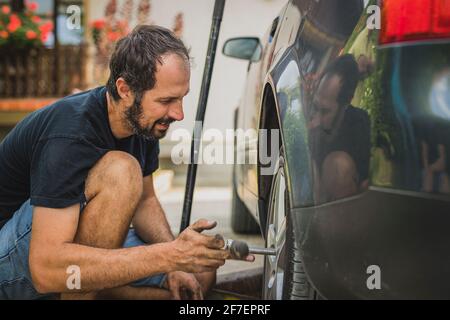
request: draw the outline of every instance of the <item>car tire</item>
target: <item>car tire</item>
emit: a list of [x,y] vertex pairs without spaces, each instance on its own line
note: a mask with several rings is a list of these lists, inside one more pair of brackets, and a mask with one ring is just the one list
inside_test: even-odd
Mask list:
[[[284,156],[283,149],[281,149],[278,164],[278,169],[273,178],[270,194],[266,207],[268,210],[267,227],[265,231],[266,239],[266,248],[271,248],[276,250],[276,256],[266,256],[264,260],[263,283],[263,290],[262,294],[264,299],[273,300],[281,299],[286,300],[314,300],[319,298],[317,293],[309,281],[305,272],[303,261],[298,245],[298,237],[290,214],[289,191],[285,177],[286,171],[284,167]],[[284,207],[284,210],[279,210]]]
[[258,225],[245,205],[240,198],[237,191],[235,183],[233,183],[232,198],[231,226],[233,232],[243,234],[253,234],[260,233],[260,229]]
[[284,280],[283,300],[318,300],[319,296],[309,281],[304,268],[303,260],[301,256],[296,235],[292,223],[292,219],[288,213],[287,222],[286,245],[286,274]]

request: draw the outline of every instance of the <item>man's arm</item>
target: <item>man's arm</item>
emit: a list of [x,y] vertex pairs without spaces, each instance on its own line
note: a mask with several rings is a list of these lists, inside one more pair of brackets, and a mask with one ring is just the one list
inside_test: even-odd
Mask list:
[[144,178],[144,185],[143,194],[133,219],[133,227],[135,228],[136,232],[142,240],[147,243],[159,243],[172,241],[174,238],[165,214],[158,199],[157,198],[154,190],[152,174]]
[[[143,194],[133,219],[133,225],[137,233],[141,239],[148,243],[154,243],[169,242],[174,238],[165,214],[154,191],[153,179],[151,175],[144,178],[144,183]],[[167,285],[174,299],[180,299],[183,288],[189,290],[194,299],[203,299],[202,288],[197,279],[194,275],[182,272],[167,272]]]
[[[42,293],[56,292],[77,293],[97,291],[107,288],[112,288],[126,285],[136,280],[155,274],[180,270],[188,272],[200,272],[211,271],[222,265],[228,256],[227,252],[208,248],[219,248],[224,245],[213,238],[200,234],[201,230],[215,227],[203,219],[190,227],[172,242],[153,245],[122,249],[105,249],[89,247],[73,243],[78,226],[79,204],[63,209],[53,209],[38,207],[34,208],[32,234],[30,246],[29,262],[33,283],[38,291]],[[80,268],[81,276],[81,290],[69,290],[65,284],[69,276],[66,272],[70,266],[76,266]]]

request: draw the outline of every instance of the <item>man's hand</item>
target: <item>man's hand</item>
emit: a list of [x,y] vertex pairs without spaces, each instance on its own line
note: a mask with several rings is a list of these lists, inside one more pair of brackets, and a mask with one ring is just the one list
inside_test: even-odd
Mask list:
[[216,269],[225,264],[225,260],[231,258],[230,254],[227,250],[223,250],[224,244],[223,240],[216,237],[204,235],[201,234],[202,231],[211,229],[215,227],[217,223],[201,219],[190,226],[179,235],[178,238],[171,242],[171,249],[167,258],[175,263],[173,271],[182,271],[190,273],[198,273],[215,271]]
[[203,295],[201,286],[194,275],[187,273],[179,271],[168,273],[167,278],[167,284],[168,288],[172,295],[175,300],[187,299],[198,300],[203,300]]

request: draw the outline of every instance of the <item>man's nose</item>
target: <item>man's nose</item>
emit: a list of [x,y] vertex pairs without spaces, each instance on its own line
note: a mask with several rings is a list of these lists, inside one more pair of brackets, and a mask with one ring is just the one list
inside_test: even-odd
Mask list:
[[172,105],[169,111],[169,117],[177,121],[182,121],[184,118],[183,108],[182,103],[178,103]]

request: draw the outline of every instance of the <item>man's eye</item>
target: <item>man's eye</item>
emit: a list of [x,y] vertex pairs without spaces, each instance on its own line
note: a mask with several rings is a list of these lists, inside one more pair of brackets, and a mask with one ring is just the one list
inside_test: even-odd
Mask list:
[[174,101],[172,100],[162,100],[161,102],[162,104],[166,104],[167,105],[172,103]]

